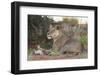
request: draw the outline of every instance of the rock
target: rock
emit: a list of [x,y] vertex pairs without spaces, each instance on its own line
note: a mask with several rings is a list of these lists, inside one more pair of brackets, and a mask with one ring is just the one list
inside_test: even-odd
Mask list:
[[33,52],[35,53],[33,54],[38,55],[44,55],[43,51],[41,50],[37,50]]

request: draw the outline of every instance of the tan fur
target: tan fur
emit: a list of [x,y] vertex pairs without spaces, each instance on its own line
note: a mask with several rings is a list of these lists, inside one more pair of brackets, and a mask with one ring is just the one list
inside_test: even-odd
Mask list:
[[[79,34],[73,32],[70,25],[66,25],[62,24],[63,25],[55,25],[53,28],[52,25],[50,26],[49,31],[47,37],[51,37],[53,40],[53,48],[54,50],[58,50],[59,52],[63,53],[67,52],[65,53],[71,53],[75,54],[80,53],[80,47],[81,47],[79,42],[79,38],[77,37],[80,37]],[[69,34],[72,33],[72,35]]]

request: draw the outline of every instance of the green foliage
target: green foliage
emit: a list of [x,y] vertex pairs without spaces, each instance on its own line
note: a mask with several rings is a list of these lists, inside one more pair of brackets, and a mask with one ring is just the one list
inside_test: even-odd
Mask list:
[[54,21],[46,16],[36,15],[28,15],[28,45],[34,45],[41,44],[41,42],[45,43],[42,41],[45,41],[45,38],[46,40],[48,28],[50,24],[51,23]]
[[83,36],[81,36],[80,41],[82,45],[87,45],[87,36],[85,35]]
[[60,54],[60,52],[56,50],[52,50],[49,54],[49,55],[54,56],[59,56]]
[[42,41],[40,44],[41,48],[47,49],[51,49],[53,44],[53,40],[44,40],[46,41]]
[[76,24],[74,25],[78,24],[78,20],[74,18],[73,17],[70,21],[72,25]]
[[33,51],[32,47],[31,49],[30,47],[28,50],[28,55]]
[[70,21],[67,17],[65,18],[63,18],[63,22],[68,23],[69,25]]
[[64,19],[63,17],[63,22],[71,25],[77,25],[78,24],[78,20],[75,18],[69,18],[65,17]]

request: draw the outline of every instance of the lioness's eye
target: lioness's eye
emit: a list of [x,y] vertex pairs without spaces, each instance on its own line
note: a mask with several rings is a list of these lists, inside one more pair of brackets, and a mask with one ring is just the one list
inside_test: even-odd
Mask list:
[[49,32],[47,32],[47,35],[49,35]]

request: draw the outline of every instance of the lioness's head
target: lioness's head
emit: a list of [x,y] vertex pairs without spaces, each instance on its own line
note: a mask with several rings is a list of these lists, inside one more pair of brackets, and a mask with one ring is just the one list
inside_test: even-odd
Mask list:
[[56,38],[60,35],[61,29],[62,28],[58,25],[52,26],[54,25],[50,25],[49,30],[47,33],[47,38],[50,39],[54,39]]

